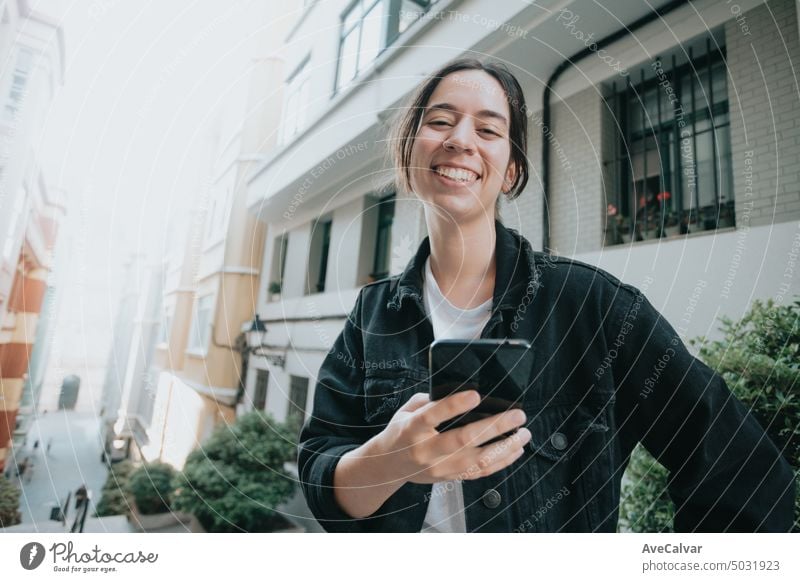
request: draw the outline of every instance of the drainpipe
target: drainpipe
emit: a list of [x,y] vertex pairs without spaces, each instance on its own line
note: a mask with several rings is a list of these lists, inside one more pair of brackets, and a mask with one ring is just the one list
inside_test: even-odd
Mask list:
[[541,169],[543,193],[543,242],[542,247],[544,252],[550,253],[549,212],[550,184],[550,173],[549,169],[550,157],[550,148],[546,133],[550,131],[551,119],[550,99],[553,86],[559,77],[571,66],[585,57],[607,46],[651,22],[667,14],[686,3],[688,0],[674,0],[640,18],[630,25],[626,26],[596,42],[594,48],[587,47],[560,63],[550,76],[545,86],[543,94],[542,121],[543,140],[542,145]]

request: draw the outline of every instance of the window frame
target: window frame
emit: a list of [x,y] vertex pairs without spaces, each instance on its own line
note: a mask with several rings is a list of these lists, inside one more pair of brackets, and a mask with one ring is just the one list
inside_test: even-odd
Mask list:
[[[379,280],[388,276],[390,271],[391,259],[391,247],[392,231],[396,209],[396,204],[397,196],[394,192],[378,200],[378,215],[376,219],[376,230],[372,272],[369,276],[374,280]],[[380,248],[382,231],[386,232],[386,245],[384,249]],[[386,217],[390,212],[390,216],[387,221]],[[381,262],[386,263],[381,266]]]
[[[214,303],[215,297],[213,293],[197,297],[194,303],[192,314],[192,321],[189,334],[189,340],[187,343],[187,352],[195,354],[206,354],[208,349],[209,344],[214,312]],[[202,323],[200,319],[201,311],[206,311],[208,314],[206,323]],[[206,301],[208,305],[207,309],[201,309],[201,306]]]
[[[729,96],[725,64],[725,45],[711,48],[711,38],[706,38],[706,51],[695,59],[693,46],[688,49],[688,62],[677,66],[675,54],[671,56],[671,67],[666,60],[661,62],[665,76],[675,94],[675,104],[665,95],[658,75],[645,79],[645,69],[654,70],[651,64],[640,67],[638,83],[631,83],[631,75],[627,77],[622,90],[617,90],[616,81],[611,86],[611,94],[606,104],[615,117],[613,170],[613,190],[607,201],[605,232],[605,246],[697,232],[709,232],[735,225],[735,196],[731,155]],[[699,168],[698,138],[711,134],[711,172],[700,175]],[[651,179],[647,164],[653,150],[660,170],[655,200],[650,200],[649,187],[636,187],[641,182],[645,184]],[[713,203],[700,206],[701,190],[701,180],[713,179]],[[691,167],[694,181],[690,205],[685,205],[684,170]],[[683,139],[691,140],[690,166],[686,166],[681,150]],[[724,96],[714,92],[715,79],[724,81]],[[636,178],[636,158],[641,160],[641,181]],[[655,99],[657,118],[647,117],[647,113],[652,107]],[[634,114],[640,116],[640,127],[633,129]],[[706,80],[708,91],[703,101],[703,93],[697,90],[706,88]],[[688,88],[683,82],[687,77],[692,81]],[[662,111],[672,115],[662,119]],[[655,142],[655,148],[648,147],[648,142]],[[652,62],[662,60],[657,55]],[[697,127],[708,123],[708,128]]]
[[[404,2],[410,2],[418,6],[420,16],[429,10],[439,0],[352,0],[340,14],[339,33],[332,97],[352,86],[355,80],[375,62],[413,23],[409,23],[405,30],[399,31],[400,17]],[[385,3],[385,23],[381,23],[379,48],[374,58],[368,63],[362,65],[361,60],[364,18],[381,2]],[[340,80],[343,48],[347,37],[358,27],[358,39],[356,45],[354,74],[349,80]],[[346,28],[347,19],[354,10],[361,10],[360,14],[353,25]]]

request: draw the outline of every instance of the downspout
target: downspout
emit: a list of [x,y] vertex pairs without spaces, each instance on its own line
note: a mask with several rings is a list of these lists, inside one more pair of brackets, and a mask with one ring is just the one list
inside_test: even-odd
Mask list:
[[550,131],[551,120],[550,99],[553,86],[559,77],[572,65],[590,54],[600,50],[660,17],[664,16],[687,2],[687,0],[674,0],[638,19],[629,26],[625,26],[608,36],[587,47],[560,63],[550,76],[545,86],[543,94],[542,121],[542,149],[541,168],[543,195],[543,251],[549,253],[550,249],[549,215],[550,179],[549,165],[550,161],[550,147],[547,135]]

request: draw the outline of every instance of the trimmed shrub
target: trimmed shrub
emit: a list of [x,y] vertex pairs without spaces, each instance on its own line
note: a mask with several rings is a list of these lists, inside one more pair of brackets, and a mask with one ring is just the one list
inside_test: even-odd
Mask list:
[[100,500],[96,507],[95,516],[100,517],[127,514],[130,510],[130,502],[126,493],[130,477],[135,468],[132,462],[128,460],[123,461],[110,465],[110,470],[102,490]]
[[0,474],[0,529],[21,523],[21,515],[19,508],[20,490],[7,479]]
[[261,411],[254,411],[241,416],[235,423],[218,427],[204,445],[190,454],[182,472],[176,479],[177,489],[173,505],[174,509],[194,514],[208,532],[266,532],[285,527],[286,521],[275,512],[276,507],[290,498],[294,491],[294,478],[284,470],[283,464],[293,458],[296,445],[296,436],[292,430]]
[[151,515],[170,511],[171,502],[173,491],[173,483],[177,472],[171,465],[159,462],[145,464],[137,468],[131,475],[126,489],[135,502],[139,512],[143,515]]

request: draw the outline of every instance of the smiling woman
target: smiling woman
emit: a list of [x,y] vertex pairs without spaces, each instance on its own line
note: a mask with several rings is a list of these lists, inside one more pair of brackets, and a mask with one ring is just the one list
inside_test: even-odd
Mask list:
[[[640,441],[671,473],[668,490],[676,505],[676,531],[787,531],[792,527],[793,472],[748,410],[732,397],[723,379],[689,353],[679,336],[639,290],[588,264],[533,251],[529,242],[496,219],[500,196],[517,197],[528,181],[526,104],[520,84],[502,64],[466,59],[449,64],[425,80],[399,115],[390,140],[397,185],[422,201],[428,234],[402,274],[364,286],[342,331],[319,369],[312,414],[301,432],[297,468],[308,505],[322,526],[330,531],[476,532],[616,531],[622,475],[634,446]],[[476,408],[485,392],[502,381],[498,372],[481,383],[482,395],[470,389],[431,401],[428,353],[434,339],[476,340],[515,340],[532,362],[519,406],[440,433],[437,426]],[[656,368],[659,376],[644,396],[641,388]]]
[[[416,193],[426,204],[426,210],[434,208],[459,212],[459,208],[485,214],[490,202],[495,205],[495,216],[501,191],[509,199],[515,198],[524,190],[529,178],[527,158],[527,117],[524,94],[516,78],[504,67],[495,63],[484,63],[464,58],[445,67],[420,87],[407,108],[403,109],[395,122],[390,140],[392,161],[397,171],[398,186],[405,191]],[[455,201],[436,195],[462,185],[471,196],[463,196]]]

